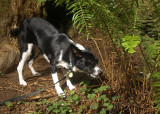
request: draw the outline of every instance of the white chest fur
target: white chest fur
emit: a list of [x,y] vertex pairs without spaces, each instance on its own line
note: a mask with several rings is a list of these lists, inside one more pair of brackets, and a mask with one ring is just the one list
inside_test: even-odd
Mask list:
[[67,69],[69,68],[69,64],[67,62],[63,61],[58,61],[60,62],[56,65],[59,67],[63,67]]

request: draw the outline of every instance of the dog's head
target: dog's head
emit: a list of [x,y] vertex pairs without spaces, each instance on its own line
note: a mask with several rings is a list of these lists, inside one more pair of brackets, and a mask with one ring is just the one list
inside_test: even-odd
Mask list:
[[84,48],[83,50],[78,48],[77,46],[73,45],[71,45],[71,49],[74,56],[75,62],[74,64],[78,69],[87,73],[91,75],[89,76],[95,77],[95,78],[102,74],[102,70],[98,67],[98,59],[91,53],[90,49],[85,50]]

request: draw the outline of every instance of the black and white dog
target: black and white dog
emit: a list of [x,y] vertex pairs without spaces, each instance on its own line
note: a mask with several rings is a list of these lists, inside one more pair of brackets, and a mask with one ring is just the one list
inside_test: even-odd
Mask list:
[[[96,77],[102,74],[102,70],[97,66],[98,62],[98,61],[94,55],[88,50],[87,50],[81,45],[77,43],[74,43],[66,34],[58,32],[58,30],[52,25],[48,22],[43,19],[39,18],[28,18],[23,21],[23,23],[18,27],[20,28],[11,29],[11,35],[14,36],[18,36],[20,44],[20,48],[21,56],[19,64],[17,68],[19,77],[19,81],[20,85],[22,85],[26,86],[27,84],[22,75],[24,65],[27,61],[28,59],[28,64],[31,71],[32,71],[33,75],[37,76],[41,74],[37,72],[36,72],[33,67],[32,65],[35,58],[34,45],[38,47],[41,51],[44,57],[50,64],[51,71],[53,80],[54,83],[58,82],[57,70],[57,66],[61,66],[67,69],[71,67],[72,71],[77,72],[75,71],[79,70],[83,71],[89,74],[93,77]],[[61,88],[59,82],[55,86],[55,87],[57,91],[58,95],[64,95],[64,93],[62,89]],[[68,77],[66,80],[68,88],[71,90],[75,88],[72,84]]]

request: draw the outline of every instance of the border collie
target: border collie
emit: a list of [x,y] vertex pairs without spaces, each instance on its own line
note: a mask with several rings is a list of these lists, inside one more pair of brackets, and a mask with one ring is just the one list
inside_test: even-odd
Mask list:
[[[57,70],[57,66],[61,66],[67,69],[72,69],[73,72],[76,72],[78,70],[83,71],[89,74],[93,77],[96,77],[102,74],[102,70],[98,67],[98,59],[89,51],[91,50],[86,49],[81,45],[77,43],[74,43],[70,38],[70,37],[63,33],[61,33],[52,25],[48,22],[41,18],[28,18],[23,21],[21,25],[17,28],[11,29],[11,36],[18,36],[20,45],[20,53],[21,55],[19,64],[17,68],[18,73],[19,77],[19,81],[20,85],[26,86],[27,84],[22,75],[23,69],[25,63],[28,62],[28,65],[33,74],[33,75],[37,76],[41,75],[41,74],[35,71],[32,65],[36,57],[35,52],[35,50],[33,46],[37,46],[40,50],[45,59],[50,63],[51,72],[53,80],[54,83],[58,82]],[[59,82],[55,86],[55,87],[57,91],[58,95],[65,95],[62,89],[61,88]],[[68,77],[66,80],[68,88],[71,90],[75,88],[72,84]]]

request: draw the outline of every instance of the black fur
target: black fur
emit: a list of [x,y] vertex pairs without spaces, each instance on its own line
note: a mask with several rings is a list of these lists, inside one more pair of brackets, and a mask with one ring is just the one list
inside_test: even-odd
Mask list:
[[[17,36],[18,34],[20,44],[21,58],[22,59],[24,53],[28,51],[29,49],[28,44],[32,44],[38,47],[41,51],[41,53],[46,55],[50,63],[51,70],[52,74],[56,73],[58,64],[62,62],[62,61],[66,63],[65,66],[63,64],[62,66],[68,69],[69,69],[69,64],[72,63],[73,71],[77,71],[74,68],[78,69],[92,75],[94,77],[98,76],[98,75],[102,74],[102,71],[97,67],[98,61],[96,57],[88,50],[84,49],[84,47],[79,44],[73,42],[70,38],[70,37],[63,33],[61,33],[52,25],[48,22],[40,18],[28,18],[30,19],[25,19],[22,24],[18,28],[14,29],[11,29],[11,35],[13,36]],[[29,59],[29,61],[34,59],[36,58],[34,54],[34,47],[31,52],[32,52],[32,54]],[[23,69],[23,65],[21,62],[22,66],[22,69],[19,70]]]

